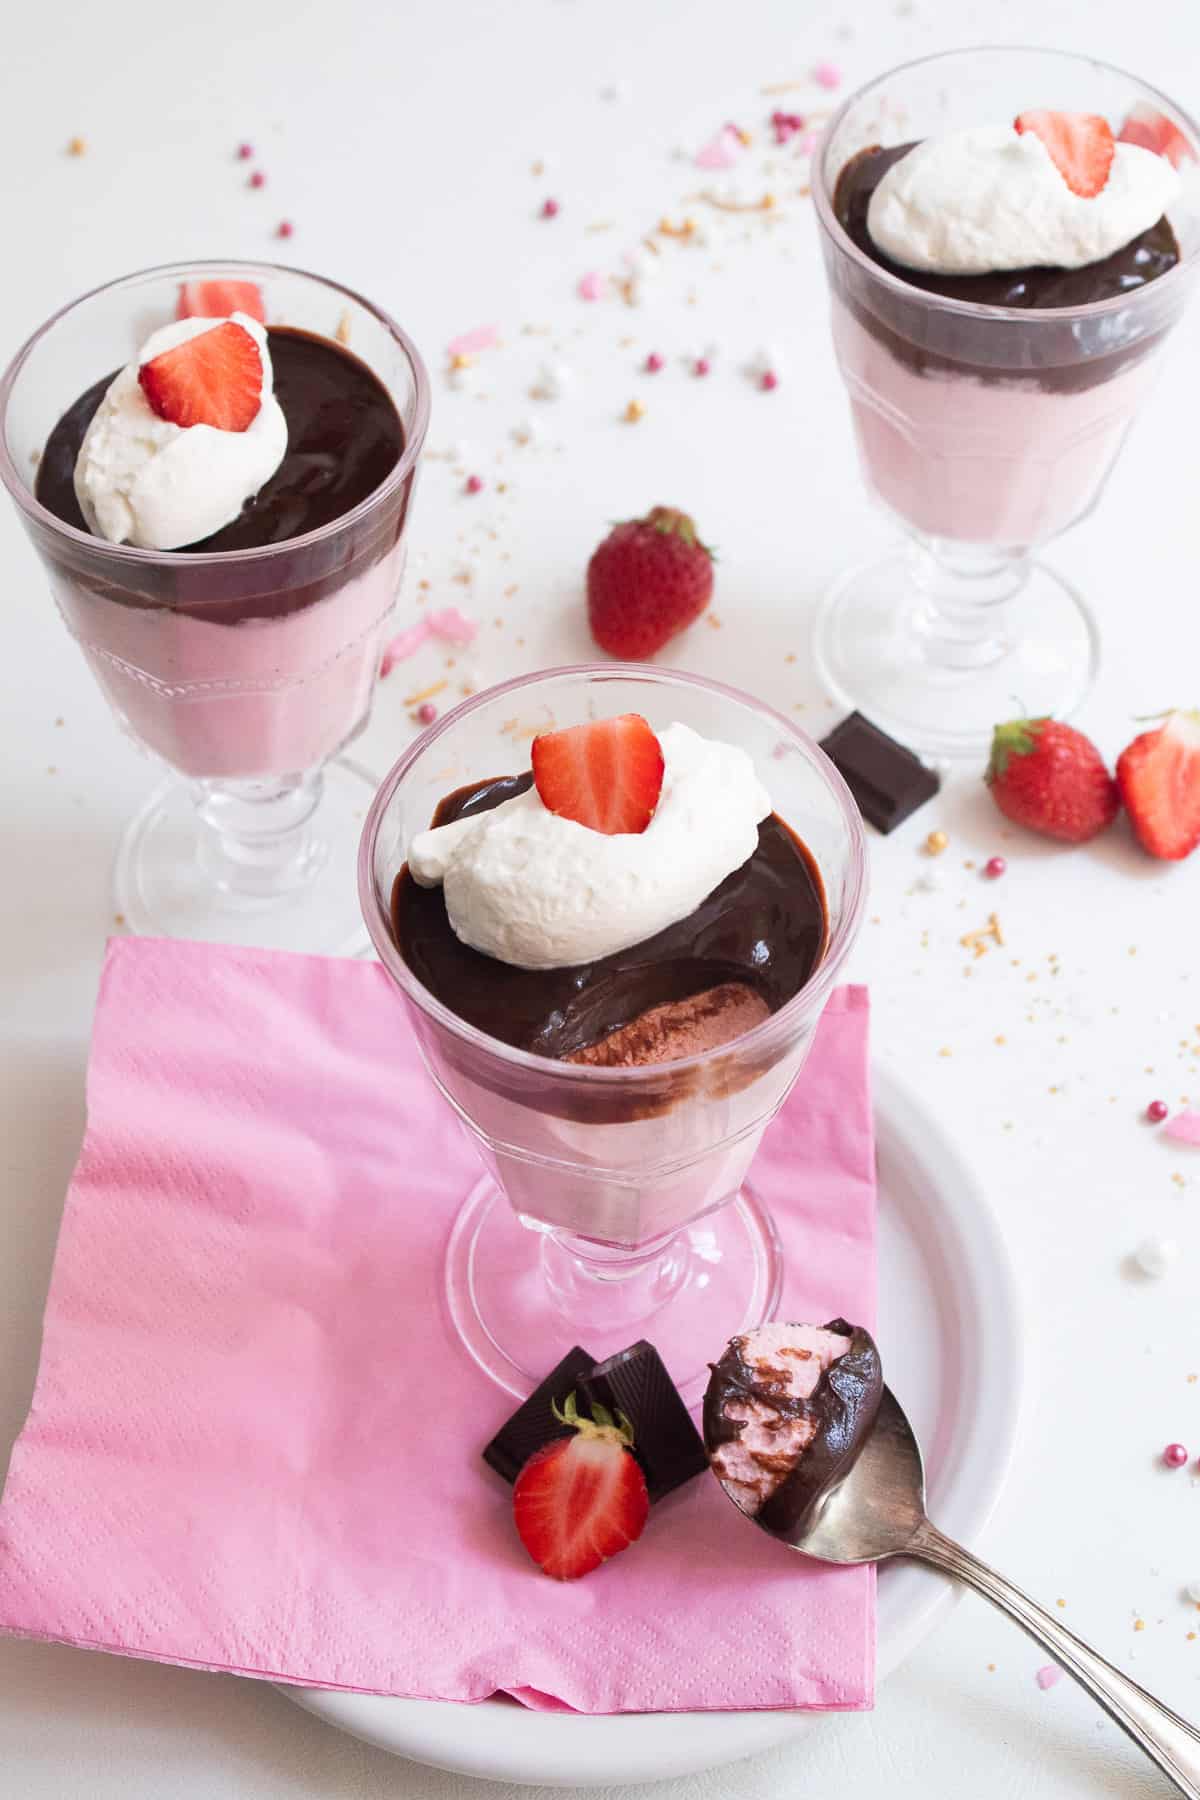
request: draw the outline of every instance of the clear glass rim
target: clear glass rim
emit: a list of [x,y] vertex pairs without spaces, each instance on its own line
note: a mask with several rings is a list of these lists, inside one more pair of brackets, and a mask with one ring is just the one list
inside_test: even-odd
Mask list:
[[[294,266],[260,261],[207,259],[152,266],[102,283],[61,306],[25,340],[0,378],[0,477],[22,513],[46,530],[126,568],[173,564],[193,570],[263,563],[315,546],[362,521],[400,489],[415,467],[428,429],[431,400],[429,377],[422,358],[411,338],[389,314],[354,290],[326,276]],[[372,315],[400,347],[411,368],[415,389],[415,417],[403,453],[388,477],[354,508],[316,530],[268,546],[195,554],[118,545],[69,525],[42,506],[15,466],[4,429],[12,390],[33,350],[65,316],[102,294],[156,278],[183,281],[220,273],[230,278],[281,275],[303,279],[351,301]]]
[[936,310],[969,318],[1067,322],[1096,318],[1141,305],[1146,295],[1160,294],[1164,283],[1175,283],[1189,273],[1200,251],[1200,245],[1182,254],[1180,262],[1166,274],[1127,295],[1119,295],[1073,308],[1007,307],[960,300],[914,287],[865,256],[844,230],[833,211],[833,196],[825,176],[826,152],[848,112],[879,87],[910,70],[970,56],[1036,54],[1098,69],[1130,82],[1142,94],[1160,102],[1185,124],[1195,144],[1200,146],[1200,127],[1183,107],[1156,87],[1117,65],[1077,52],[1034,45],[984,44],[961,47],[911,59],[888,69],[851,93],[827,122],[813,156],[811,185],[819,223],[841,254],[882,286],[901,297]]
[[[435,1024],[478,1052],[545,1081],[550,1077],[590,1088],[638,1088],[673,1079],[735,1053],[750,1058],[788,1035],[798,1014],[820,1010],[858,934],[867,901],[868,852],[861,813],[839,771],[813,738],[781,713],[742,689],[679,670],[657,670],[644,663],[605,662],[566,665],[512,678],[466,700],[421,734],[397,761],[380,786],[364,824],[358,859],[359,896],[366,926],[381,963],[406,996]],[[825,955],[809,980],[783,1007],[734,1042],[672,1062],[631,1069],[564,1063],[510,1046],[469,1024],[442,1003],[414,977],[392,940],[389,915],[379,906],[374,883],[374,853],[382,822],[394,795],[415,762],[463,718],[500,697],[568,677],[647,680],[694,688],[754,709],[796,744],[823,780],[838,807],[849,845],[848,896],[843,916],[831,932]]]

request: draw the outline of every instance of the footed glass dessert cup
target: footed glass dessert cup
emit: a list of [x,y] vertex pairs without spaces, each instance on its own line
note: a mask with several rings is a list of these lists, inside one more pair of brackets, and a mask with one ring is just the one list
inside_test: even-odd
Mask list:
[[[843,575],[827,597],[816,626],[816,664],[829,693],[923,753],[935,756],[974,755],[986,750],[993,724],[1015,714],[1066,716],[1084,700],[1098,668],[1098,630],[1084,599],[1033,555],[1092,510],[1157,369],[1164,342],[1193,292],[1200,239],[1200,134],[1187,113],[1143,82],[1088,57],[1024,48],[979,48],[938,55],[897,68],[852,95],[832,118],[814,160],[813,186],[830,295],[834,348],[849,397],[860,462],[868,488],[909,534],[906,546]],[[1030,107],[1102,114],[1117,132],[1134,106],[1152,109],[1181,134],[1180,192],[1166,214],[1180,246],[1180,262],[1159,277],[1104,300],[1061,308],[983,305],[922,290],[875,263],[845,229],[834,208],[838,177],[852,157],[869,146],[902,145],[962,129],[1006,123]]]
[[[679,672],[608,663],[551,671],[515,680],[469,700],[418,739],[388,775],[368,816],[359,858],[360,898],[371,939],[405,1004],[431,1078],[475,1141],[486,1171],[464,1201],[450,1233],[445,1271],[446,1302],[461,1339],[482,1369],[507,1390],[523,1397],[576,1342],[601,1358],[646,1335],[654,1342],[687,1399],[697,1398],[707,1376],[704,1348],[774,1315],[783,1273],[776,1232],[747,1175],[764,1130],[800,1076],[821,1012],[859,930],[866,896],[867,860],[862,820],[847,787],[817,745],[790,722],[746,694]],[[676,721],[748,752],[779,816],[806,845],[823,883],[829,925],[824,954],[806,985],[763,1023],[721,1047],[669,1063],[619,1068],[558,1061],[511,1047],[465,1023],[416,979],[393,939],[391,893],[413,836],[427,828],[440,801],[454,789],[526,768],[534,734],[629,712],[642,713],[657,731]]]
[[[177,264],[137,273],[87,294],[51,318],[19,351],[0,382],[0,472],[45,568],[55,601],[122,728],[172,773],[132,821],[119,847],[114,874],[115,908],[133,931],[326,952],[366,948],[353,879],[354,851],[375,779],[341,754],[368,721],[384,638],[403,573],[406,529],[429,412],[429,382],[415,345],[383,311],[332,281],[286,267],[234,262]],[[87,388],[134,357],[151,331],[175,318],[181,283],[225,280],[257,284],[269,322],[343,346],[381,383],[403,426],[403,453],[389,475],[363,501],[321,528],[259,547],[213,552],[160,551],[113,544],[65,522],[40,503],[34,490],[38,461],[55,423]],[[314,457],[313,483],[327,478]]]

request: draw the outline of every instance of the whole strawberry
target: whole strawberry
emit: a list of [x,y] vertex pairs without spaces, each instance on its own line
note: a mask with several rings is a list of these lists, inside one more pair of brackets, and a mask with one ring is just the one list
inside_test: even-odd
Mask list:
[[649,658],[698,617],[709,603],[713,588],[713,554],[698,538],[693,520],[675,508],[654,507],[645,518],[617,524],[592,555],[587,570],[588,613],[593,636],[600,647],[623,661]]
[[1077,844],[1088,841],[1111,824],[1120,806],[1117,787],[1094,744],[1078,730],[1049,718],[1015,720],[995,727],[990,761],[985,776],[999,810],[1014,822],[1061,841]]
[[1167,860],[1182,860],[1200,845],[1200,711],[1172,711],[1160,726],[1135,738],[1117,760],[1117,783],[1137,837],[1150,855]]
[[633,1429],[622,1413],[614,1417],[602,1406],[595,1404],[591,1420],[579,1414],[573,1392],[561,1410],[554,1404],[554,1416],[577,1435],[555,1440],[533,1454],[516,1477],[513,1500],[515,1527],[530,1556],[546,1574],[560,1580],[578,1579],[630,1545],[643,1533],[650,1504],[645,1475],[632,1453]]

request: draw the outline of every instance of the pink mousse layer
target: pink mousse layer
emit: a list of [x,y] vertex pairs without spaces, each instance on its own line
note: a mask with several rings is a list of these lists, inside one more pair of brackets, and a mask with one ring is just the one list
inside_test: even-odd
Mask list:
[[[722,1416],[743,1426],[736,1439],[718,1448],[711,1458],[712,1468],[732,1498],[746,1513],[756,1513],[800,1460],[817,1433],[813,1419],[786,1415],[763,1400],[750,1399],[728,1403]],[[769,1323],[736,1340],[742,1358],[759,1387],[783,1398],[806,1400],[812,1396],[823,1373],[851,1348],[849,1338],[814,1325]]]
[[58,570],[51,575],[61,607],[103,691],[133,736],[178,770],[194,778],[248,779],[307,771],[337,752],[366,723],[387,625],[403,571],[404,547],[401,541],[381,559],[313,603],[277,617],[226,625],[156,607],[134,607],[101,600]]
[[1078,391],[1048,391],[1029,379],[985,380],[973,376],[920,373],[900,360],[835,299],[832,318],[835,347],[848,388],[859,450],[867,479],[880,498],[909,525],[931,536],[973,543],[1014,547],[1041,544],[1068,527],[1090,508],[1153,379],[1157,359],[1153,353],[1127,364],[1108,380]]

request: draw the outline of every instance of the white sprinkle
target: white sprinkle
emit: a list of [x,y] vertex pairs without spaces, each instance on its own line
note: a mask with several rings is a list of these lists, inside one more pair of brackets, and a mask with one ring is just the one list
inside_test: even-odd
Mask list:
[[1179,1245],[1172,1240],[1160,1237],[1148,1237],[1139,1244],[1134,1253],[1134,1260],[1143,1274],[1152,1279],[1161,1279],[1179,1257]]

